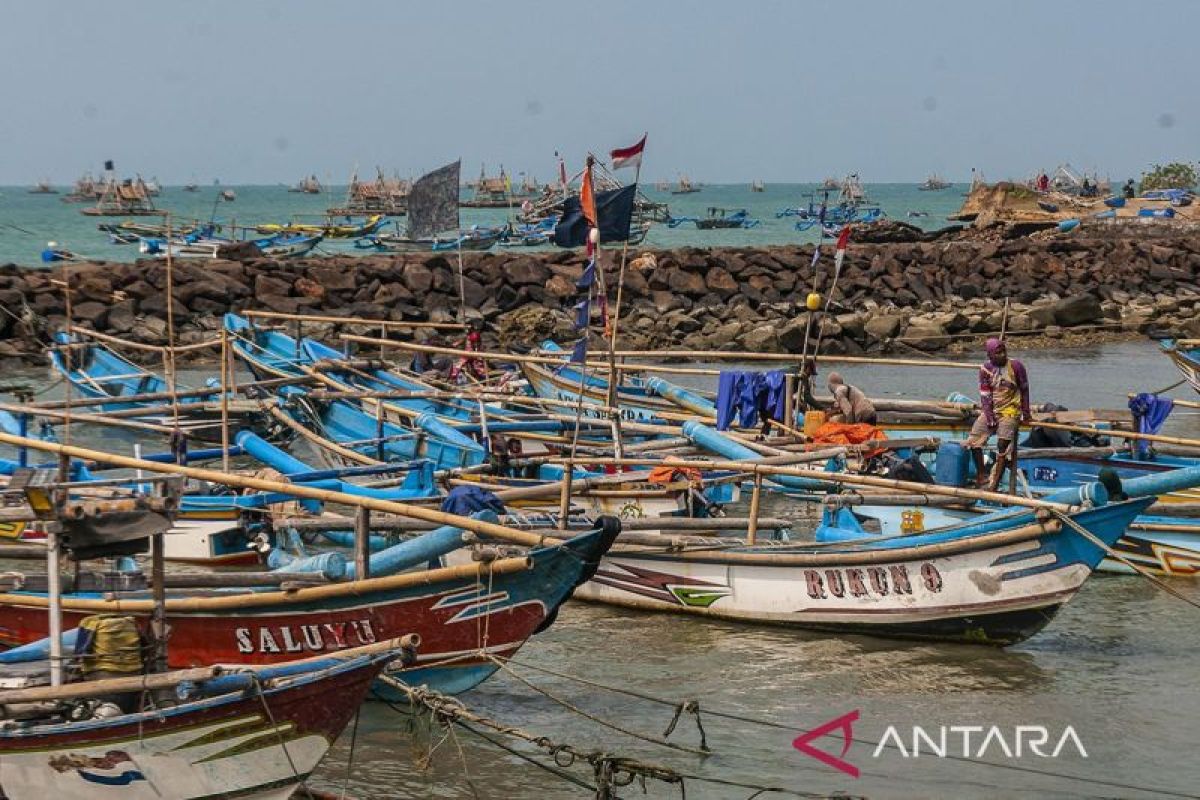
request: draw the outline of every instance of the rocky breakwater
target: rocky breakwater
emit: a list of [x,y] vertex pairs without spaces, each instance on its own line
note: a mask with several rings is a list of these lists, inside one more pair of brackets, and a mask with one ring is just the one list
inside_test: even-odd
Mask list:
[[[1200,237],[1061,238],[984,242],[947,238],[930,241],[851,244],[821,343],[826,352],[885,352],[893,348],[937,350],[966,335],[1000,330],[1004,298],[1011,300],[1007,326],[1011,332],[1039,331],[1053,337],[1081,327],[1200,336]],[[632,253],[625,280],[620,326],[621,347],[798,351],[807,325],[803,299],[814,287],[828,294],[832,278],[832,254],[823,254],[814,273],[812,245],[761,248],[685,249]],[[173,310],[179,343],[211,339],[224,311],[256,308],[283,312],[420,321],[451,321],[459,310],[460,277],[454,260],[438,253],[364,257],[340,256],[293,260],[179,262],[174,265]],[[486,320],[489,337],[503,345],[529,345],[546,336],[572,337],[571,314],[584,256],[574,251],[524,252],[465,253],[461,287],[468,313]],[[162,262],[71,264],[72,322],[118,336],[159,345],[165,341],[166,271]],[[0,266],[0,358],[38,358],[47,334],[66,323],[61,269],[39,270]],[[613,284],[618,253],[605,250],[603,262]]]

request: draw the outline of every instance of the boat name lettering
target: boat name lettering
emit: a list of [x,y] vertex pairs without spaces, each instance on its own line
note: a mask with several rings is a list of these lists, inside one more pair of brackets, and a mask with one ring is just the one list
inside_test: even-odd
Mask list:
[[347,622],[279,626],[243,627],[235,629],[238,653],[288,653],[317,652],[341,649],[374,643],[378,640],[369,619],[360,619]]
[[[813,599],[899,595],[911,595],[913,591],[908,567],[904,565],[890,565],[886,567],[844,568],[819,570],[813,569],[803,570],[809,596]],[[940,571],[931,562],[924,562],[920,569],[920,579],[926,590],[935,593],[942,591],[943,583]]]

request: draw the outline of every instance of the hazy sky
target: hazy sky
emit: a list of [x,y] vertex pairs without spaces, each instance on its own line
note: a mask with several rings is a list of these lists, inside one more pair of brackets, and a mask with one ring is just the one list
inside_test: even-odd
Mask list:
[[704,182],[812,180],[857,170],[867,182],[916,180],[933,171],[963,182],[975,165],[990,179],[1025,175],[1066,161],[1122,180],[1155,161],[1200,158],[1200,85],[1194,75],[1200,1],[1012,0],[781,2],[690,0],[335,2],[312,0],[201,2],[8,0],[0,36],[5,114],[0,119],[0,184],[28,183],[44,175],[62,183],[115,158],[120,173],[159,177],[162,182],[292,183],[308,172],[342,184],[354,166],[417,174],[460,156],[470,177],[485,163],[547,179],[555,172],[554,150],[564,152],[573,171],[586,153],[630,144],[649,131],[644,179],[674,179],[682,171]]

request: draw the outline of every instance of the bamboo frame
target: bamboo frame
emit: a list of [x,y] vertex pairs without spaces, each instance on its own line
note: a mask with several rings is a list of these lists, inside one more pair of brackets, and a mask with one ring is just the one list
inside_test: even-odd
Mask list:
[[406,516],[461,528],[526,546],[539,546],[559,544],[558,540],[467,517],[463,517],[418,506],[296,484],[167,463],[159,463],[80,447],[40,441],[0,432],[0,443],[56,454],[60,457],[90,459],[122,468],[139,469],[149,472],[180,475],[196,480],[222,484],[233,487],[265,492],[277,492],[300,497]]

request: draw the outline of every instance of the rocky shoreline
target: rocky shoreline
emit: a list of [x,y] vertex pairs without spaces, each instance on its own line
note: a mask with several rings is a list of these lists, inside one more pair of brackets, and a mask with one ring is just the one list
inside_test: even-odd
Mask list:
[[[1200,337],[1200,236],[1113,237],[1028,237],[999,242],[927,235],[924,241],[855,243],[848,252],[822,342],[823,352],[856,354],[942,350],[1000,330],[1008,298],[1007,330],[1047,342],[1072,341],[1082,337],[1156,334]],[[807,322],[803,302],[814,286],[813,245],[773,247],[631,251],[622,301],[619,347],[634,349],[667,348],[799,352]],[[459,310],[459,277],[454,253],[362,257],[338,256],[282,261],[182,261],[175,263],[173,313],[180,344],[211,339],[224,311],[256,308],[282,312],[419,321],[453,321]],[[571,308],[585,257],[577,251],[526,252],[464,253],[462,287],[469,315],[485,319],[489,343],[528,345],[543,337],[573,338]],[[161,261],[70,264],[73,322],[108,334],[157,345],[166,341],[166,269]],[[0,265],[0,360],[41,361],[44,338],[66,322],[61,266],[48,270]],[[816,284],[822,295],[830,290],[832,253],[824,252],[818,264]],[[620,251],[605,250],[602,262],[613,284]]]

